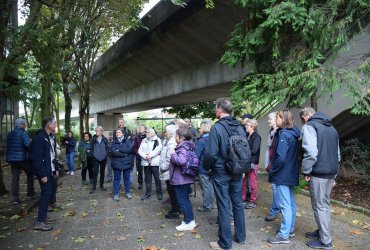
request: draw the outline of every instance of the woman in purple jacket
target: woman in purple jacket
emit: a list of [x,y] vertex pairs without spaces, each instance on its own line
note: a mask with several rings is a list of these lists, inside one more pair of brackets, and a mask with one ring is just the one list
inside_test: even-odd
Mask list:
[[196,226],[191,202],[189,198],[189,193],[191,186],[194,182],[194,177],[188,176],[181,173],[181,166],[187,163],[187,151],[194,151],[194,145],[191,140],[192,138],[192,132],[187,128],[182,126],[176,130],[176,139],[177,147],[173,150],[171,154],[170,167],[170,184],[175,186],[176,195],[179,206],[184,215],[184,219],[180,225],[176,227],[176,230],[181,231],[189,230],[193,230]]

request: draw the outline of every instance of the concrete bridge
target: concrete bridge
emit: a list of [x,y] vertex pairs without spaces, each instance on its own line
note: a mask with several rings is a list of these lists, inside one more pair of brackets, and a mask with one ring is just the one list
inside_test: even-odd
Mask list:
[[228,95],[232,80],[245,74],[246,70],[241,67],[233,69],[218,62],[225,49],[224,45],[234,27],[242,19],[242,13],[240,9],[236,8],[231,0],[217,2],[215,10],[206,9],[204,1],[196,0],[189,0],[185,8],[173,4],[169,1],[160,1],[142,20],[145,27],[131,32],[122,37],[103,55],[95,62],[92,74],[90,113],[118,113],[144,110],[182,104],[213,100],[220,96]]
[[[225,43],[234,27],[243,17],[243,10],[235,7],[232,0],[217,1],[215,9],[210,10],[205,8],[204,0],[188,0],[185,8],[173,4],[169,1],[160,1],[142,20],[145,27],[128,33],[122,37],[103,55],[95,62],[92,74],[90,113],[95,114],[97,123],[110,130],[116,125],[116,119],[121,113],[145,110],[170,106],[178,104],[186,104],[214,100],[219,97],[229,95],[232,80],[247,73],[248,68],[238,67],[233,69],[219,62],[225,48]],[[334,94],[334,104],[327,106],[327,96],[323,95],[318,101],[318,108],[332,117],[342,135],[347,136],[358,130],[369,137],[365,129],[370,123],[370,117],[353,117],[347,110],[351,103],[340,91]],[[343,53],[334,61],[327,61],[328,65],[334,64],[337,68],[349,68],[357,66],[370,58],[370,26],[368,23],[361,34],[356,35],[350,42],[348,51]],[[261,135],[267,134],[266,117],[262,117],[259,129]],[[285,107],[283,102],[274,109]],[[294,110],[297,118],[297,110]]]

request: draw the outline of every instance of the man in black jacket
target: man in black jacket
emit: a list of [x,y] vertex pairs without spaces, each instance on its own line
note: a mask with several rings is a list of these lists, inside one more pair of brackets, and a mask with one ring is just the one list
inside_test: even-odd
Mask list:
[[225,166],[225,160],[228,154],[227,144],[229,136],[227,131],[220,122],[225,122],[232,133],[245,137],[245,133],[240,125],[239,121],[232,117],[233,107],[229,98],[218,98],[215,103],[215,110],[216,116],[219,120],[211,129],[208,142],[205,146],[204,158],[203,163],[206,170],[211,170],[211,174],[213,181],[215,194],[217,199],[219,232],[219,240],[216,242],[211,242],[209,246],[213,249],[232,249],[232,237],[230,212],[231,210],[231,204],[234,218],[235,232],[235,241],[241,244],[245,244],[246,234],[242,196],[242,174],[235,175],[227,174]]
[[339,148],[339,138],[336,129],[331,125],[331,121],[325,114],[318,112],[308,106],[300,111],[301,120],[306,124],[302,128],[302,145],[304,152],[302,164],[302,172],[304,173],[306,181],[310,181],[310,191],[312,207],[314,212],[315,219],[318,226],[317,230],[313,232],[307,232],[305,236],[314,240],[307,243],[309,247],[317,249],[332,249],[332,239],[330,233],[331,210],[330,203],[330,195],[334,183],[334,179],[338,172],[340,159]]
[[58,175],[58,169],[54,165],[53,161],[56,157],[56,143],[52,134],[55,132],[56,126],[56,122],[50,117],[45,117],[42,121],[42,127],[37,133],[31,144],[32,171],[38,178],[41,190],[41,195],[39,203],[38,214],[37,222],[34,227],[35,230],[48,231],[54,228],[47,223],[51,222],[47,220],[47,211],[52,197],[53,187],[54,182],[53,178]]

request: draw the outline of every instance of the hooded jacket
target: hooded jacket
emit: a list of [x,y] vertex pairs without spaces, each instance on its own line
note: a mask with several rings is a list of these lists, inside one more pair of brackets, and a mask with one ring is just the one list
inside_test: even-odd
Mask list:
[[209,138],[209,133],[205,133],[207,134],[203,134],[199,140],[197,141],[194,152],[198,156],[199,160],[199,166],[198,164],[199,170],[199,174],[210,174],[209,170],[204,169],[204,163],[203,163],[205,147],[208,142]]
[[340,158],[339,147],[339,137],[336,129],[332,126],[331,121],[326,115],[320,112],[316,112],[313,116],[309,118],[306,124],[302,128],[302,146],[304,151],[304,155],[302,163],[302,172],[306,175],[311,175],[319,178],[328,179],[334,178],[338,171]]
[[292,128],[286,128],[278,129],[274,136],[276,136],[273,147],[274,147],[274,155],[273,153],[271,168],[269,174],[269,182],[280,185],[293,186],[297,186],[299,182],[298,151],[297,153],[298,140],[300,133],[299,129],[296,127]]
[[160,174],[160,178],[162,181],[166,181],[170,179],[169,171],[171,155],[170,156],[171,151],[172,151],[176,148],[177,144],[175,138],[176,137],[171,137],[170,139],[165,142],[160,154],[160,161],[159,166]]
[[187,151],[193,151],[194,149],[194,144],[190,141],[185,141],[187,140],[180,142],[175,149],[175,153],[171,155],[170,164],[170,168],[169,172],[170,176],[170,180],[169,180],[171,185],[181,185],[190,184],[194,183],[194,177],[189,176],[187,175],[183,175],[181,172],[181,166],[185,165],[187,161]]
[[225,121],[228,125],[230,129],[233,134],[238,134],[246,138],[246,135],[238,120],[231,116],[225,116],[218,121],[213,125],[209,134],[209,140],[205,147],[204,157],[203,162],[204,169],[207,170],[211,169],[214,174],[227,174],[225,167],[225,159],[227,158],[228,152],[227,144],[229,136],[226,130],[220,122],[221,121]]

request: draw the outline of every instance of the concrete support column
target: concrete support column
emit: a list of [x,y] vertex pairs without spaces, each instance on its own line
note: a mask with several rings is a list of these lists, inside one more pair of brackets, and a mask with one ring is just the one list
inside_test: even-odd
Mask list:
[[120,118],[123,116],[119,113],[107,114],[102,113],[98,113],[94,116],[96,123],[96,125],[99,126],[103,127],[104,131],[104,135],[108,137],[110,132],[112,132],[117,126],[118,122],[118,118]]

